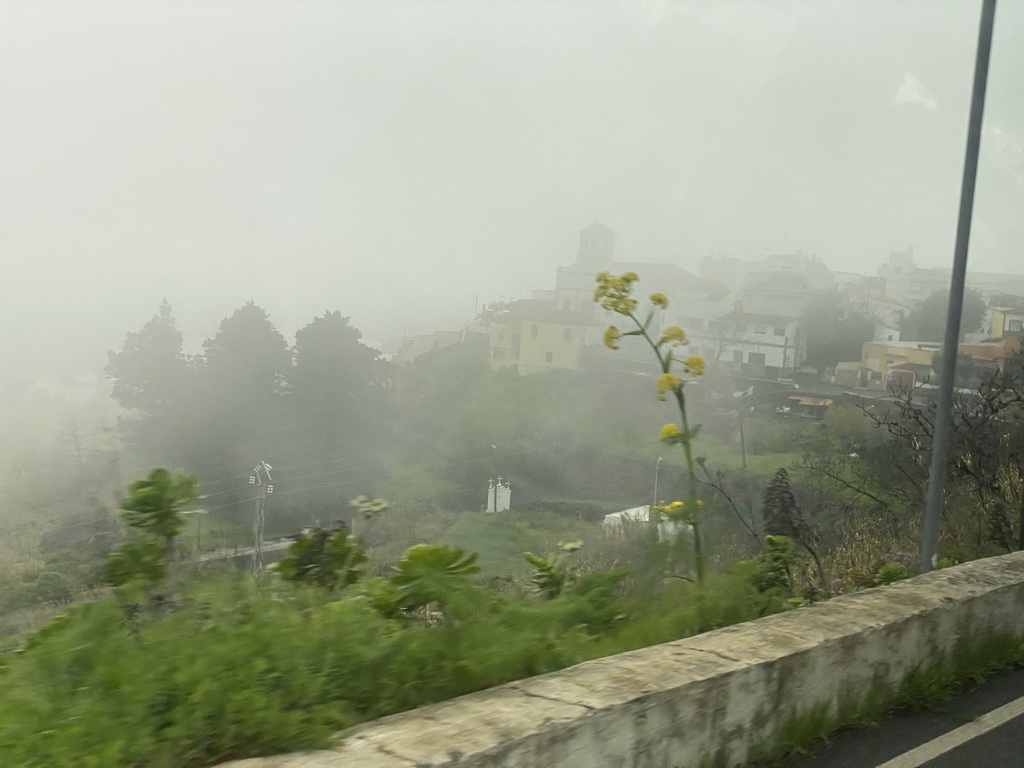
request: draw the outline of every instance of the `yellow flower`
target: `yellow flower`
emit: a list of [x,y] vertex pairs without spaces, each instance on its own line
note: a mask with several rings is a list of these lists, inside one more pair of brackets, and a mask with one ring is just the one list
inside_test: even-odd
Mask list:
[[677,326],[669,326],[663,332],[662,339],[675,345],[683,344],[686,340],[686,336],[684,330]]
[[600,272],[596,278],[596,285],[593,297],[604,309],[624,315],[632,315],[637,305],[636,299],[631,298],[632,284],[638,279],[635,273],[629,273],[616,277],[607,272]]
[[682,362],[683,364],[687,371],[687,372],[697,376],[703,375],[705,368],[705,360],[701,357],[696,355],[692,355]]
[[619,348],[618,341],[621,335],[619,330],[614,326],[609,326],[605,331],[603,335],[603,341],[606,347],[610,349],[615,350]]
[[675,501],[670,504],[666,509],[670,512],[675,511],[684,507],[684,503],[680,501]]
[[660,432],[659,439],[663,441],[669,440],[678,437],[682,434],[678,426],[674,423],[670,423],[663,426]]
[[658,379],[656,383],[656,389],[660,399],[664,400],[666,393],[682,386],[684,382],[679,377],[671,373],[663,373]]
[[701,500],[696,500],[696,506],[701,507],[703,506],[703,501]]
[[637,304],[637,300],[626,297],[621,297],[619,298],[611,299],[603,305],[606,309],[610,309],[620,314],[629,315],[635,311]]
[[654,293],[650,295],[650,301],[655,305],[663,309],[668,307],[668,298],[662,293]]

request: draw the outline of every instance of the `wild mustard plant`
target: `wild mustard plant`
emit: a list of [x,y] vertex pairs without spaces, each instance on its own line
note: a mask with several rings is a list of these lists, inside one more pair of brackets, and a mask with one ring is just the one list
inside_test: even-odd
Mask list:
[[696,497],[696,479],[692,445],[700,426],[689,426],[684,389],[687,383],[704,374],[705,362],[700,356],[692,355],[682,359],[676,357],[676,348],[686,343],[686,335],[683,329],[677,326],[666,327],[656,339],[650,331],[656,312],[666,310],[669,302],[664,294],[654,293],[649,296],[650,306],[643,320],[638,316],[639,302],[632,295],[635,283],[640,279],[634,271],[617,276],[604,272],[597,274],[594,300],[604,308],[629,319],[635,327],[631,330],[623,331],[613,324],[604,333],[604,344],[611,349],[618,349],[621,338],[628,336],[641,336],[647,341],[656,356],[661,372],[655,386],[659,399],[666,400],[671,396],[679,407],[680,422],[666,424],[660,431],[659,439],[665,443],[681,445],[688,474],[688,498],[686,502],[675,502],[666,506],[655,506],[651,513],[689,524],[692,528],[696,577],[699,582],[704,580],[705,566],[700,529],[700,513],[701,503]]

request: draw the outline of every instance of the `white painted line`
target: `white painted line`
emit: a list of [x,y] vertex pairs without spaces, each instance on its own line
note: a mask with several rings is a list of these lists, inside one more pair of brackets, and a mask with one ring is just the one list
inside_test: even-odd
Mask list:
[[878,766],[878,768],[918,768],[929,761],[937,758],[958,746],[982,735],[1024,714],[1024,696],[987,713],[968,723]]

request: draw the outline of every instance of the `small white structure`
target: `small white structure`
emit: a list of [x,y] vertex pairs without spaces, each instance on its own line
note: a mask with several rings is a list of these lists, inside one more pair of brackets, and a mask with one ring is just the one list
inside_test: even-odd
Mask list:
[[506,511],[510,508],[511,488],[510,482],[504,480],[499,476],[496,482],[493,478],[489,481],[486,512],[490,513]]
[[[609,514],[604,517],[603,526],[605,532],[609,534],[624,535],[627,526],[637,524],[648,525],[650,522],[651,505],[644,505]],[[682,521],[668,520],[659,520],[657,526],[659,540],[669,539],[690,531],[690,526]]]

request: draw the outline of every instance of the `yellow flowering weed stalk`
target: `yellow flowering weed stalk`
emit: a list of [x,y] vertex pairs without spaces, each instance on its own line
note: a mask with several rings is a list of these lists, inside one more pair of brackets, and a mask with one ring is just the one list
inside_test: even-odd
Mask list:
[[680,424],[670,423],[661,428],[659,439],[665,443],[681,445],[688,473],[688,501],[652,509],[653,513],[677,518],[686,510],[685,521],[692,527],[696,577],[698,582],[704,581],[705,568],[698,514],[701,503],[696,497],[696,478],[691,444],[699,429],[699,425],[689,426],[684,388],[688,382],[704,374],[706,361],[696,354],[682,359],[675,357],[676,348],[686,343],[686,333],[679,326],[669,326],[656,338],[649,332],[657,312],[666,310],[670,302],[663,293],[652,293],[649,297],[650,306],[643,321],[637,314],[639,303],[631,294],[640,277],[633,271],[617,276],[604,272],[597,274],[594,299],[601,307],[630,319],[636,328],[625,332],[612,325],[603,334],[604,345],[616,351],[622,338],[628,336],[642,336],[656,355],[661,371],[655,385],[657,395],[661,400],[674,399],[679,409]]

